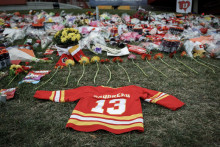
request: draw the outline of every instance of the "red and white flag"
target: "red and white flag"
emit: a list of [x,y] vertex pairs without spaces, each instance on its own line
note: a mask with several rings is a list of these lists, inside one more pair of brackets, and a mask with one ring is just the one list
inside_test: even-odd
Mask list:
[[176,7],[176,12],[181,13],[190,13],[192,8],[192,0],[177,0]]

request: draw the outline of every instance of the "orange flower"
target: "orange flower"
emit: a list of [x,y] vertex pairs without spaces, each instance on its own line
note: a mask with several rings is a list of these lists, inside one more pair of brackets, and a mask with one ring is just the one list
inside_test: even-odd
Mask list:
[[181,53],[181,57],[186,56],[187,55],[186,51],[184,51]]
[[158,53],[156,54],[155,54],[154,58],[155,60],[159,58],[162,59],[163,58],[163,54],[162,53]]
[[147,57],[147,60],[151,60],[151,56],[152,55],[148,54],[144,53],[146,54],[142,54],[141,58],[144,60],[146,60]]
[[123,62],[123,61],[120,57],[116,57],[111,60],[114,62]]

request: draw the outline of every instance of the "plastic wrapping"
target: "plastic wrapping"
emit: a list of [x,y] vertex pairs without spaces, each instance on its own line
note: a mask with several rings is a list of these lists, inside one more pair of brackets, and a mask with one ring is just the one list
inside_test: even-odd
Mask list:
[[130,15],[126,14],[128,13],[123,13],[122,15],[122,19],[124,23],[129,23],[131,20]]
[[36,29],[29,27],[28,27],[26,31],[26,35],[30,36],[36,39],[43,38],[41,37],[46,35],[46,31],[43,30],[45,29]]
[[47,47],[47,45],[51,43],[52,42],[52,38],[48,36],[43,36],[39,39],[41,39],[41,48],[43,49]]
[[159,47],[159,50],[162,51],[170,53],[178,50],[180,46],[181,42],[180,41],[180,37],[179,37],[175,35],[170,34],[166,34],[163,39],[162,42]]
[[140,22],[140,20],[136,18],[132,18],[134,19],[131,19],[131,23],[134,24],[139,24]]
[[83,39],[79,41],[79,44],[81,48],[88,47],[86,48],[91,49],[91,46],[89,45],[94,44],[100,44],[106,46],[106,43],[104,37],[100,34],[102,33],[96,32],[91,32],[88,36]]
[[100,20],[102,21],[106,20],[104,21],[108,20],[107,21],[111,19],[111,15],[108,13],[104,13],[100,15]]
[[188,56],[192,58],[193,58],[193,56],[192,52],[194,47],[194,43],[191,41],[189,40],[184,43],[185,51],[186,51]]
[[142,43],[138,46],[145,48],[149,51],[154,50],[158,50],[159,47],[160,46],[154,43],[148,42],[144,42]]
[[66,22],[69,27],[73,26],[75,22],[76,18],[75,16],[67,15],[66,18],[67,22]]
[[127,33],[123,33],[120,38],[121,40],[126,41],[134,41],[139,39],[142,35],[138,35],[140,34],[136,32],[129,32]]
[[127,25],[123,24],[124,25],[119,25],[118,28],[118,34],[121,35],[126,32],[128,32]]
[[14,42],[15,40],[24,39],[26,35],[26,28],[18,29],[10,29],[6,28],[3,33],[4,34],[8,34],[6,37],[9,42]]
[[104,45],[97,43],[96,42],[95,47],[98,48],[96,47],[101,48],[102,51],[105,51],[112,54],[117,54],[121,52],[120,50],[108,47]]
[[117,15],[112,15],[111,17],[111,21],[117,23],[118,23],[122,22],[121,17],[116,14]]

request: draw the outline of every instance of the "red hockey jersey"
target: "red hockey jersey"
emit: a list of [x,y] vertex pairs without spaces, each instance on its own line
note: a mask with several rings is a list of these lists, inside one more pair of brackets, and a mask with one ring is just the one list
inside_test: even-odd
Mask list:
[[72,128],[79,131],[89,132],[94,131],[101,129],[106,130],[113,133],[118,134],[134,130],[144,131],[142,110],[141,105],[140,98],[144,99],[146,102],[155,103],[163,106],[172,110],[176,110],[185,104],[179,100],[175,97],[165,93],[147,89],[133,85],[128,86],[117,88],[113,88],[100,86],[96,87],[90,86],[85,86],[74,89],[57,91],[36,91],[34,98],[49,100],[57,102],[68,102],[75,101],[79,99],[79,101],[72,113],[67,123],[66,128]]

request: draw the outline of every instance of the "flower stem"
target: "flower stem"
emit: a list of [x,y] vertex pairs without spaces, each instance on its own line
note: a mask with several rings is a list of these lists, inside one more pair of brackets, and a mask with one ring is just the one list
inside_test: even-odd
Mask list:
[[60,67],[61,66],[58,66],[55,72],[51,77],[52,78],[49,78],[46,82],[35,88],[35,90],[39,88],[49,82],[55,75]]
[[11,80],[6,87],[8,87],[17,76],[19,74],[16,74]]
[[98,62],[96,62],[97,68],[96,75],[95,73],[94,80],[94,84],[99,71],[99,67]]
[[119,64],[119,62],[116,63],[118,63],[118,67],[119,65],[125,72],[127,76],[129,82],[130,82],[130,78],[127,72],[124,68],[124,67]]
[[189,69],[195,73],[197,74],[199,73],[184,63],[179,60],[174,56],[177,62],[178,62],[182,64]]
[[159,58],[161,61],[169,67],[172,68],[186,76],[188,75],[186,74],[185,73],[180,71],[180,70],[176,68],[171,66],[164,61],[163,59]]
[[109,78],[106,84],[106,85],[110,82],[111,78],[111,70],[104,64],[106,69],[109,71]]
[[152,68],[160,73],[167,78],[168,78],[167,75],[162,72],[155,67],[147,60],[148,63]]
[[215,70],[212,68],[201,62],[200,62],[194,58],[192,58],[193,60],[197,62],[197,63],[202,65],[212,70],[213,73],[215,73]]
[[220,67],[217,66],[207,62],[200,59],[198,59],[199,61],[207,64],[217,68],[220,69]]
[[71,67],[72,66],[68,65],[69,71],[69,73],[66,79],[66,82],[64,86],[67,86],[69,77],[71,73]]
[[85,71],[85,63],[83,63],[83,72],[77,83],[78,86],[79,84],[79,83],[83,76]]
[[148,76],[139,65],[135,63],[133,59],[132,60],[133,64],[137,66],[143,73],[147,78]]

